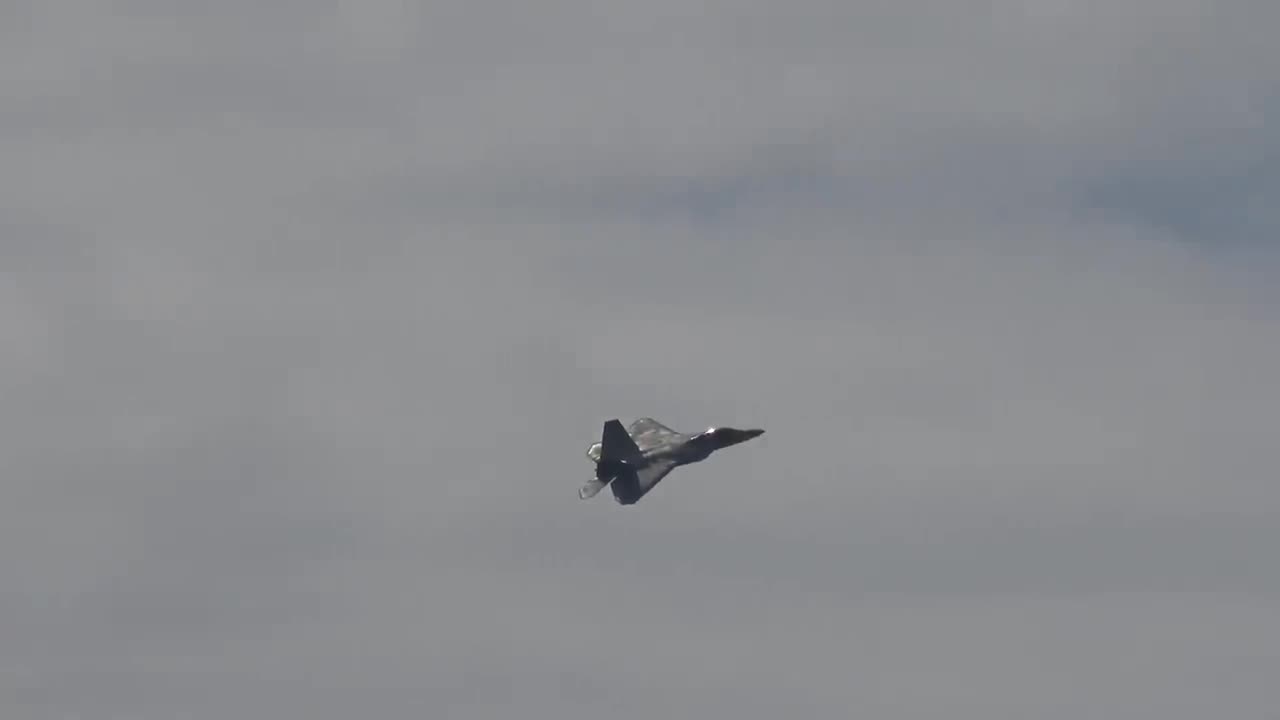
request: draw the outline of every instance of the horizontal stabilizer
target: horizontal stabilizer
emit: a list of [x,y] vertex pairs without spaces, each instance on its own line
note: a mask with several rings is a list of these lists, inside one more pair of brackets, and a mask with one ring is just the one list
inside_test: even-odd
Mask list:
[[608,483],[610,478],[603,479],[597,478],[590,481],[580,488],[579,493],[580,499],[584,500],[592,498],[602,490]]

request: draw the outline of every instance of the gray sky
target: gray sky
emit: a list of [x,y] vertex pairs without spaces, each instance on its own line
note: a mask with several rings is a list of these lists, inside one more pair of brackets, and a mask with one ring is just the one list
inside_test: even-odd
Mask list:
[[[0,483],[0,714],[18,719],[859,717],[868,718],[1265,718],[1280,705],[1280,492],[1274,473],[1280,358],[1280,73],[1280,6],[1269,1],[787,2],[474,3],[16,1],[0,9]],[[635,508],[575,498],[591,469],[583,454],[606,418],[647,415],[685,431],[720,423],[766,427],[764,438],[677,472]]]

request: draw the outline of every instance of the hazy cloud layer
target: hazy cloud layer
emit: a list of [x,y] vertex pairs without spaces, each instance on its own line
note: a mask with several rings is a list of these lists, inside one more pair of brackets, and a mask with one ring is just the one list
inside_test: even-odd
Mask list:
[[[1273,479],[1280,340],[1276,191],[1280,189],[1278,10],[1273,2],[895,3],[507,3],[482,7],[366,0],[334,3],[15,3],[0,11],[0,464],[0,711],[15,718],[429,717],[778,717],[782,713],[883,718],[1261,717],[1278,707],[1280,494]],[[605,419],[646,415],[686,430],[720,422],[767,427],[764,438],[677,473],[634,509],[574,496],[591,469],[583,454]]]

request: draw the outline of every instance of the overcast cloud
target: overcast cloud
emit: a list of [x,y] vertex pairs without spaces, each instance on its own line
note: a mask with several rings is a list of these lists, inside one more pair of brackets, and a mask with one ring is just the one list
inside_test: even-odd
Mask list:
[[[1265,0],[636,2],[475,3],[17,0],[0,9],[0,707],[4,718],[762,718],[1269,718],[1280,708],[1280,491],[1274,475],[1280,358],[1280,43],[1280,5]],[[635,508],[575,496],[592,469],[583,454],[604,420],[648,415],[685,431],[720,423],[767,428],[763,438],[676,473]]]

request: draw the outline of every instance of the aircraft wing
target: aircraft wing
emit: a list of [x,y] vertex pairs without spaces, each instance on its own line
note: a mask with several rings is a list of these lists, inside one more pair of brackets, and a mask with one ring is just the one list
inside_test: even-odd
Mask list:
[[684,437],[679,433],[650,418],[639,418],[631,424],[627,431],[641,452],[665,445],[681,441]]
[[652,464],[637,470],[627,469],[614,479],[611,487],[616,500],[621,504],[627,505],[633,504],[646,494],[678,465],[673,461],[665,461]]

